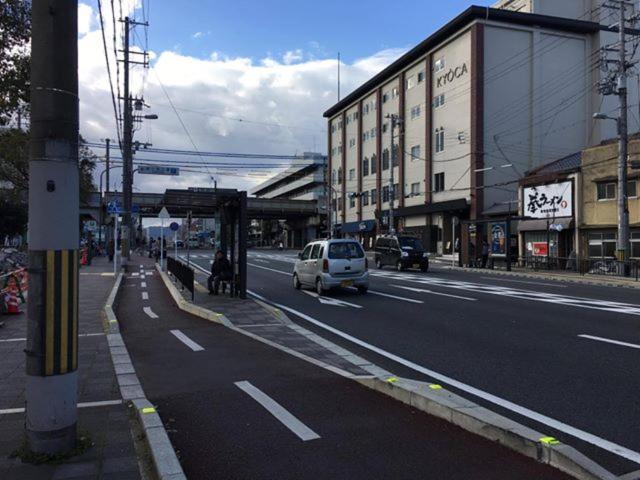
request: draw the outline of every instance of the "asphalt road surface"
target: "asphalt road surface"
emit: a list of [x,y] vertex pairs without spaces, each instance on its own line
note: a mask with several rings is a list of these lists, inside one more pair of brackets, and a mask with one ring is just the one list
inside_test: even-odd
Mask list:
[[155,270],[150,265],[128,275],[121,289],[116,310],[122,334],[147,397],[156,406],[189,479],[359,479],[382,478],[404,479],[427,478],[452,480],[481,479],[495,480],[528,479],[568,480],[564,474],[428,415],[340,376],[216,324],[197,318],[178,309]]
[[[354,290],[333,291],[321,299],[309,291],[294,291],[291,275],[295,258],[295,252],[249,250],[248,285],[251,293],[285,309],[292,320],[399,375],[445,384],[454,391],[489,408],[570,444],[619,475],[640,469],[640,328],[640,295],[637,290],[495,276],[449,270],[435,266],[427,273],[372,269],[370,292],[361,296]],[[208,270],[213,252],[197,251],[190,256],[194,262]]]

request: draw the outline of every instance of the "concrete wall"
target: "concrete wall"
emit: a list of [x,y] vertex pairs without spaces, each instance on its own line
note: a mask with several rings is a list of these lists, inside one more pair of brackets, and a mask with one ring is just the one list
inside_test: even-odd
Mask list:
[[[425,203],[425,159],[429,157],[426,147],[425,136],[425,120],[431,105],[430,99],[426,99],[426,60],[423,59],[405,71],[405,108],[403,113],[405,141],[404,170],[405,174],[404,187],[405,196],[404,205],[409,206]],[[411,195],[411,183],[419,183],[420,195]],[[419,155],[415,159],[411,155],[412,147],[419,147]],[[411,111],[420,108],[420,115],[411,119]],[[417,81],[421,73],[424,77],[423,81]],[[411,88],[407,88],[407,82],[410,82]]]

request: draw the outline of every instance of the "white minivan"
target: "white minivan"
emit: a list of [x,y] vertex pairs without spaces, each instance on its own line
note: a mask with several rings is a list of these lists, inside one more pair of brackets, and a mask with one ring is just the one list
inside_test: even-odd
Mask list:
[[318,294],[322,294],[329,289],[337,287],[356,287],[361,294],[367,293],[369,285],[368,261],[362,246],[354,240],[338,239],[329,240],[320,240],[309,243],[299,255],[294,267],[293,279],[294,288],[299,289],[303,286],[313,286]]

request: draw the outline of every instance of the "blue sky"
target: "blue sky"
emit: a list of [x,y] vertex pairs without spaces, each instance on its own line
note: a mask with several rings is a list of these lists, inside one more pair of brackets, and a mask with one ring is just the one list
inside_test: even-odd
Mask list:
[[[462,0],[397,0],[393,1],[371,0],[366,1],[334,0],[315,1],[303,0],[256,0],[210,1],[202,0],[158,1],[150,0],[150,47],[155,51],[176,50],[183,54],[201,58],[208,57],[213,50],[230,57],[264,58],[269,55],[279,57],[287,51],[301,49],[317,58],[335,57],[339,50],[346,63],[386,48],[401,48],[414,45],[471,5],[490,5],[494,0],[477,0],[473,2]],[[199,36],[192,38],[199,31]]]

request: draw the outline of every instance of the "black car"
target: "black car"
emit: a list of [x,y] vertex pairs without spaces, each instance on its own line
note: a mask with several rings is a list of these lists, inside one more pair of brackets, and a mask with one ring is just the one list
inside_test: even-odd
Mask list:
[[399,271],[407,269],[418,269],[424,272],[428,271],[429,265],[429,260],[421,241],[416,237],[400,235],[387,235],[377,238],[375,246],[375,260],[376,266],[380,269],[387,265],[393,266]]

